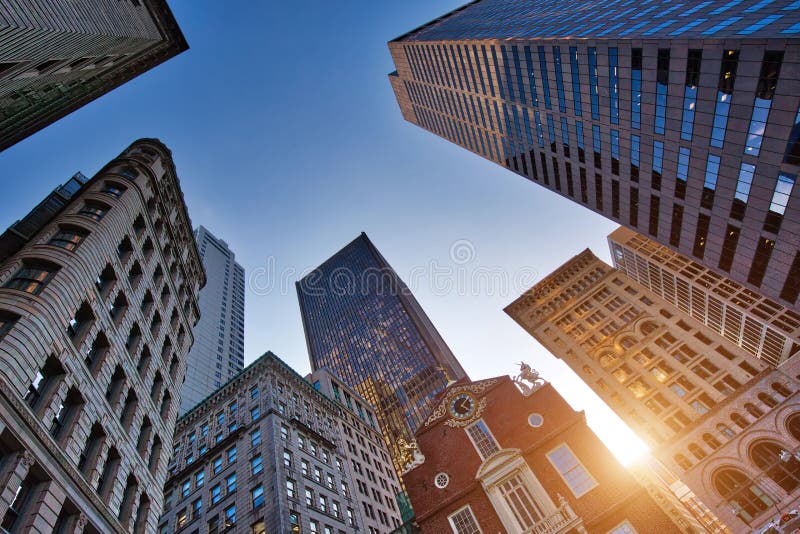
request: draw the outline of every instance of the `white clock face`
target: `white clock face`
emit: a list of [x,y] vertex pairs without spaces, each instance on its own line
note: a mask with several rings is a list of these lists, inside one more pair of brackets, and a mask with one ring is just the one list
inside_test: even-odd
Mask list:
[[467,419],[475,413],[476,405],[474,397],[467,393],[462,393],[455,396],[450,400],[449,409],[451,416],[456,419],[462,420]]

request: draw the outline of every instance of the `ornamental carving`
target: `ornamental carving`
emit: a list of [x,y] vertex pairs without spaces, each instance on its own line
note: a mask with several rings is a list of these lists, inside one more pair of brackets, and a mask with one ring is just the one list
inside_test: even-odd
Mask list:
[[[442,417],[447,413],[448,401],[449,397],[460,392],[468,391],[473,393],[477,396],[479,396],[492,386],[497,383],[498,379],[490,379],[474,383],[455,387],[454,387],[447,390],[448,394],[447,398],[442,399],[426,421],[424,426],[428,426]],[[480,403],[485,405],[485,400]]]
[[444,424],[450,427],[457,428],[462,428],[468,425],[478,419],[481,415],[486,406],[486,398],[482,398],[479,402],[476,409],[472,415],[472,416],[466,419],[448,419]]
[[529,365],[523,362],[519,362],[520,370],[519,374],[511,380],[518,386],[518,387],[523,395],[527,397],[545,385],[545,381],[540,376],[537,370],[534,369]]
[[398,445],[400,449],[400,463],[403,467],[403,474],[404,474],[425,462],[425,457],[418,448],[416,441],[407,442],[404,438],[398,438]]

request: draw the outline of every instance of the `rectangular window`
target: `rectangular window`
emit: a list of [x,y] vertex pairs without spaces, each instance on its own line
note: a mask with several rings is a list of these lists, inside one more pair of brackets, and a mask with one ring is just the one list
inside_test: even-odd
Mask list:
[[600,129],[599,125],[593,125],[592,128],[593,139],[594,159],[594,166],[600,170],[602,166]]
[[693,255],[701,259],[704,257],[705,246],[710,223],[710,216],[703,214],[699,214],[693,250]]
[[629,194],[629,207],[630,225],[634,227],[638,226],[639,195],[638,188],[634,187],[630,187]]
[[732,205],[730,217],[737,220],[742,220],[744,215],[754,174],[755,169],[754,165],[742,162],[737,181],[736,189]]
[[619,182],[616,180],[611,180],[612,190],[612,216],[615,218],[619,218],[620,214]]
[[766,51],[764,55],[752,113],[744,153],[753,156],[758,157],[773,98],[780,71],[783,55],[783,51]]
[[581,194],[581,200],[584,204],[588,204],[588,190],[586,173],[585,168],[579,167],[580,184]]
[[549,452],[546,456],[576,497],[580,497],[598,485],[596,481],[580,462],[571,450],[565,443],[555,449]]
[[651,188],[660,192],[662,175],[664,144],[660,141],[654,141],[653,148],[653,160],[652,167]]
[[769,209],[764,225],[764,230],[777,234],[780,228],[783,217],[795,183],[795,176],[781,171],[778,177],[773,193]]
[[62,227],[58,231],[49,241],[48,244],[66,249],[67,250],[72,251],[76,249],[89,233],[87,231],[73,227],[67,228]]
[[783,162],[795,165],[800,165],[800,106],[794,120],[794,124],[787,143]]
[[739,55],[739,50],[726,50],[723,55],[719,77],[717,95],[710,143],[712,147],[722,148],[725,136],[732,95],[733,94]]
[[251,441],[251,447],[256,447],[261,444],[261,433],[260,429],[256,429],[250,433]]
[[582,121],[576,121],[576,137],[578,149],[579,162],[584,163],[585,161],[585,153],[584,134],[583,125]]
[[598,78],[597,55],[596,48],[591,46],[588,50],[589,82],[590,82],[590,91],[591,111],[592,119],[597,120],[599,119],[599,87]]
[[83,215],[96,221],[100,221],[105,215],[108,211],[108,207],[95,202],[86,202],[78,213],[79,215]]
[[620,524],[610,530],[607,534],[637,534],[637,532],[634,528],[629,521],[625,520]]
[[513,514],[520,528],[520,531],[535,531],[534,527],[544,518],[545,514],[535,499],[519,473],[498,484],[498,488],[503,498]]
[[619,92],[618,69],[618,49],[614,47],[608,49],[609,61],[609,86],[610,108],[610,120],[611,124],[619,124]]
[[22,291],[35,295],[40,294],[43,289],[56,273],[57,269],[44,264],[25,263],[10,280],[6,283],[5,287]]
[[538,143],[540,148],[544,148],[544,142],[543,129],[540,115],[539,111],[534,111],[534,115],[536,124]]
[[560,122],[561,127],[562,147],[565,157],[568,158],[570,157],[569,136],[569,132],[568,125],[566,117],[561,117]]
[[673,207],[672,219],[670,237],[670,244],[679,248],[681,235],[683,214],[683,206],[676,203]]
[[[568,194],[570,197],[574,198],[574,193],[573,176],[571,163],[568,161],[565,163]],[[0,336],[2,335],[2,331],[0,328]]]
[[236,490],[236,479],[237,481],[236,473],[233,473],[226,478],[226,490],[227,494],[229,494]]
[[658,49],[657,70],[656,101],[654,128],[655,134],[664,134],[665,130],[666,114],[669,78],[670,49]]
[[531,51],[529,46],[524,46],[524,55],[526,66],[526,70],[528,74],[528,80],[531,93],[533,106],[538,106],[538,96],[534,71],[534,66]]
[[631,100],[631,118],[632,128],[636,129],[640,129],[641,121],[641,97],[642,93],[641,89],[642,79],[642,48],[633,48],[631,52],[631,83],[632,87]]
[[559,111],[562,113],[566,113],[565,94],[563,83],[563,77],[560,50],[559,46],[554,46],[553,49],[554,68],[557,87],[557,92],[559,107]]
[[748,282],[756,286],[760,286],[763,280],[775,243],[775,241],[761,236],[758,242],[753,261],[748,277]]
[[658,235],[659,220],[660,214],[660,198],[654,195],[651,195],[650,204],[649,221],[649,225],[648,230],[650,235],[657,237]]
[[487,426],[485,422],[481,419],[467,427],[465,429],[469,437],[482,459],[486,459],[494,453],[499,451],[499,446]]
[[552,160],[553,170],[554,176],[555,186],[558,191],[562,191],[561,186],[560,173],[558,163],[558,159],[554,156],[550,159]]
[[552,152],[556,152],[556,137],[553,118],[552,114],[547,113],[547,117],[548,135],[549,136],[550,146]]
[[264,494],[263,485],[260,484],[251,490],[251,498],[252,508],[255,509],[262,507],[264,504]]
[[731,267],[736,250],[740,233],[740,229],[732,225],[728,225],[726,231],[718,267],[726,272],[729,272]]
[[570,47],[569,51],[570,57],[571,71],[573,98],[573,104],[576,117],[577,116],[581,116],[582,112],[580,78],[579,69],[578,52],[577,47]]
[[631,135],[630,174],[630,181],[638,183],[639,179],[640,155],[640,137],[637,135]]
[[796,301],[800,292],[800,251],[795,256],[786,279],[780,295],[780,298],[787,301],[792,304]]
[[545,105],[547,109],[551,109],[550,93],[548,76],[547,71],[546,59],[544,46],[539,46],[538,51],[540,70],[542,80],[543,90]]
[[596,208],[599,212],[603,210],[603,188],[602,177],[599,173],[595,173],[595,188],[596,204]]
[[611,136],[611,146],[612,168],[612,173],[619,176],[619,159],[620,155],[619,142],[619,132],[616,130],[611,130],[610,134]]
[[681,199],[685,198],[690,158],[690,149],[686,147],[680,147],[679,149],[678,162],[676,176],[675,197]]
[[702,54],[702,49],[690,49],[688,53],[683,106],[683,113],[681,129],[681,139],[691,141],[692,137],[695,111],[697,100],[697,89],[699,82],[700,69]]
[[701,207],[708,209],[712,209],[714,200],[716,185],[720,163],[720,157],[709,153],[705,174],[703,190],[701,198]]
[[448,516],[448,519],[454,534],[483,534],[474,515],[469,505],[468,505]]
[[259,473],[263,470],[263,462],[262,457],[260,454],[251,459],[251,470],[253,476]]

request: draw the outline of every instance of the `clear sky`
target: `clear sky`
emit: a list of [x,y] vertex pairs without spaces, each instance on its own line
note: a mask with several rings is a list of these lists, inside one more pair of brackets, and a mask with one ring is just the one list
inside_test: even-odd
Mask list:
[[78,170],[90,176],[138,137],[157,137],[171,147],[193,224],[202,224],[228,243],[247,272],[245,363],[271,349],[304,375],[310,367],[293,283],[364,230],[404,280],[473,379],[516,373],[520,359],[531,364],[564,395],[576,410],[586,410],[589,424],[626,464],[645,447],[575,375],[507,317],[501,309],[563,262],[587,247],[609,262],[605,236],[616,227],[611,222],[504,169],[402,120],[386,75],[394,69],[386,42],[456,7],[464,2],[419,0],[256,2],[247,1],[177,0],[169,2],[191,49],[0,154],[0,167],[5,185],[0,200],[0,227],[5,228]]

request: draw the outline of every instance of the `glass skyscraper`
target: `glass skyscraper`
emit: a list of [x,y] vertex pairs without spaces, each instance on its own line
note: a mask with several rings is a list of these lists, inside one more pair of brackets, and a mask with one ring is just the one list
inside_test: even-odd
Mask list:
[[800,2],[793,0],[692,0],[680,3],[651,0],[542,0],[534,1],[483,0],[472,2],[388,43],[397,70],[388,76],[405,119],[644,235],[784,305],[796,308],[800,287],[800,187],[795,187],[800,161]]
[[325,367],[331,369],[375,407],[381,428],[399,469],[397,439],[402,437],[410,442],[414,432],[424,421],[432,400],[447,386],[448,378],[459,379],[466,376],[461,366],[407,287],[364,233],[353,241],[296,284],[303,322],[313,370]]

